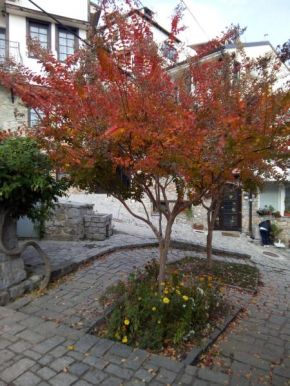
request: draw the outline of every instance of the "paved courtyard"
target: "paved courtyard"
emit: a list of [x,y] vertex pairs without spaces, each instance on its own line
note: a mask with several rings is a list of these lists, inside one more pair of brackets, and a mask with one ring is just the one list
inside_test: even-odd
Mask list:
[[[245,305],[245,310],[218,340],[214,347],[215,355],[210,362],[206,356],[198,366],[189,366],[117,343],[91,336],[86,332],[102,310],[98,302],[98,298],[103,289],[117,280],[124,277],[136,266],[140,267],[157,254],[156,248],[130,249],[109,253],[113,244],[121,247],[145,243],[152,243],[152,236],[144,232],[143,237],[139,234],[129,236],[125,234],[128,229],[125,225],[118,235],[101,243],[70,243],[42,242],[53,262],[55,268],[75,263],[86,262],[82,267],[68,277],[57,282],[44,294],[33,294],[25,296],[0,309],[0,386],[7,385],[26,386],[106,385],[110,386],[119,385],[191,385],[196,386],[229,385],[237,386],[250,385],[289,385],[290,373],[290,311],[289,307],[290,283],[290,259],[287,252],[279,253],[271,247],[267,250],[247,242],[245,238],[224,237],[217,233],[215,239],[215,247],[250,253],[252,257],[251,261],[258,265],[261,273],[260,280],[261,284],[257,295],[238,292],[234,290],[230,291],[230,301],[238,305]],[[195,244],[204,245],[205,238],[203,234],[193,234],[189,236]],[[170,254],[170,261],[184,257],[185,251],[173,249]],[[25,261],[34,261],[36,270],[40,270],[36,259],[29,251]],[[87,261],[101,251],[106,254],[93,261]],[[182,230],[178,237],[184,240]],[[239,263],[249,263],[239,259]],[[199,251],[199,256],[204,257],[203,253]]]

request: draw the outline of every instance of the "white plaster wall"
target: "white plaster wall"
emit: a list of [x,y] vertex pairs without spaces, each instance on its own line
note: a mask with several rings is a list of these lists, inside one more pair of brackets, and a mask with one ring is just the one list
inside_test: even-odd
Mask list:
[[[9,40],[13,42],[19,42],[20,52],[24,65],[30,68],[32,71],[39,72],[41,71],[41,65],[37,63],[37,59],[32,58],[28,58],[27,53],[27,48],[26,41],[27,37],[26,17],[12,14],[9,14]],[[51,23],[51,49],[56,57],[55,43],[56,27],[55,23]],[[84,28],[83,30],[79,29],[79,36],[84,39],[86,38],[86,31]],[[79,40],[79,46],[81,43]]]
[[[80,20],[88,21],[88,0],[37,0],[37,4],[47,12],[53,14],[75,19]],[[15,5],[39,11],[39,9],[37,8],[27,0],[18,0],[14,1],[6,0],[6,3]]]
[[[264,45],[249,47],[245,47],[245,50],[247,57],[252,58],[257,58],[261,56],[265,56],[267,54],[275,55],[275,52],[271,46],[272,45],[266,44],[268,45]],[[285,84],[285,82],[290,80],[290,73],[288,68],[283,64],[282,64],[280,69],[279,72],[278,78],[279,78],[276,85],[276,88],[281,87]],[[229,53],[237,51],[234,49],[230,49],[226,51],[230,52]]]

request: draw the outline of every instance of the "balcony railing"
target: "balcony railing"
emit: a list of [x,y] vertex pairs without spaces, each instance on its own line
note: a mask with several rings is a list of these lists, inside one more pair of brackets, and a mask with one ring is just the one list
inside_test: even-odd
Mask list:
[[22,63],[22,57],[21,57],[19,44],[18,42],[14,42],[0,38],[0,62],[4,62],[6,58],[7,59],[13,59],[17,64]]

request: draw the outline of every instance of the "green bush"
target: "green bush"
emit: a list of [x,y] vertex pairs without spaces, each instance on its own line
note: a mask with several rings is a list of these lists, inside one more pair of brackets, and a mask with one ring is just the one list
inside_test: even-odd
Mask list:
[[273,240],[278,241],[279,237],[283,230],[283,229],[278,226],[274,223],[271,223],[271,228],[270,235],[275,239]]
[[8,210],[11,216],[17,218],[21,216],[26,216],[38,224],[41,230],[43,221],[47,218],[49,212],[57,198],[63,195],[68,186],[67,180],[63,179],[57,182],[53,175],[53,165],[47,154],[40,150],[35,140],[29,137],[13,136],[6,136],[1,133],[0,140],[0,208],[3,212]]
[[[126,286],[124,303],[117,305],[108,322],[107,329],[109,338],[124,343],[145,349],[160,350],[165,343],[176,344],[193,339],[204,329],[207,324],[220,309],[223,305],[223,297],[220,291],[220,286],[212,282],[212,277],[195,278],[191,275],[180,275],[178,271],[168,268],[167,281],[163,283],[163,293],[159,295],[157,277],[159,269],[157,262],[154,260],[146,266],[146,272],[137,271],[129,276]],[[109,291],[112,296],[112,286]],[[116,289],[121,288],[117,284]]]

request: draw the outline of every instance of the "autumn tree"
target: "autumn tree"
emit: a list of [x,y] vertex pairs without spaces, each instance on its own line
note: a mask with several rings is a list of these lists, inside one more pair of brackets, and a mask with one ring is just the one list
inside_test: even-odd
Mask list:
[[266,176],[275,179],[283,180],[283,173],[289,165],[288,145],[289,141],[289,88],[286,83],[287,79],[283,79],[284,73],[284,66],[277,56],[268,55],[254,59],[248,58],[242,44],[238,42],[236,52],[228,53],[223,50],[223,46],[229,34],[239,33],[243,30],[229,30],[222,40],[215,40],[204,45],[203,49],[199,50],[198,54],[190,59],[186,70],[187,76],[191,78],[193,91],[187,99],[188,109],[192,108],[195,113],[196,126],[203,143],[199,151],[199,157],[201,177],[194,179],[196,192],[202,191],[207,187],[207,194],[203,195],[202,204],[207,211],[208,234],[207,239],[207,266],[212,267],[212,241],[214,225],[218,214],[223,196],[228,190],[230,184],[234,186],[255,191],[262,186]]
[[[256,90],[249,77],[245,84],[252,92],[252,100],[247,100],[246,95],[239,87],[229,88],[231,84],[223,70],[227,61],[214,61],[201,63],[198,59],[190,64],[190,78],[194,78],[194,91],[189,93],[182,79],[170,77],[166,69],[168,63],[153,40],[148,22],[133,12],[127,18],[114,3],[103,2],[105,28],[89,37],[88,44],[62,64],[50,53],[41,49],[39,45],[33,45],[34,54],[43,66],[43,75],[35,74],[23,67],[7,63],[1,66],[0,74],[2,84],[13,89],[28,105],[43,112],[44,116],[36,129],[28,134],[35,136],[59,168],[67,172],[75,185],[92,193],[102,190],[118,199],[134,217],[144,221],[153,231],[159,241],[160,261],[159,284],[164,280],[172,227],[177,215],[190,206],[202,203],[206,197],[213,197],[221,183],[231,180],[233,168],[239,168],[241,176],[248,173],[253,162],[261,163],[267,149],[277,149],[281,144],[280,137],[286,133],[283,114],[276,129],[275,118],[285,110],[286,100],[280,99],[276,116],[267,113],[273,125],[251,124],[245,116],[247,108],[256,108],[258,104],[252,105],[255,97],[263,99],[261,90]],[[151,201],[160,214],[158,226],[153,222],[145,204],[146,199]],[[173,45],[181,10],[177,9],[172,22],[172,33],[169,43]],[[143,206],[144,214],[135,213],[129,205],[127,199],[134,199]],[[222,44],[233,32],[229,31],[221,38],[211,42],[209,48]],[[177,199],[171,205],[168,195],[168,187],[174,185]],[[132,61],[125,60],[125,53],[130,53]],[[229,94],[228,98],[220,98],[225,90]],[[165,219],[166,225],[162,227],[162,219]],[[265,105],[261,104],[260,116]],[[123,175],[129,183],[125,185]]]

